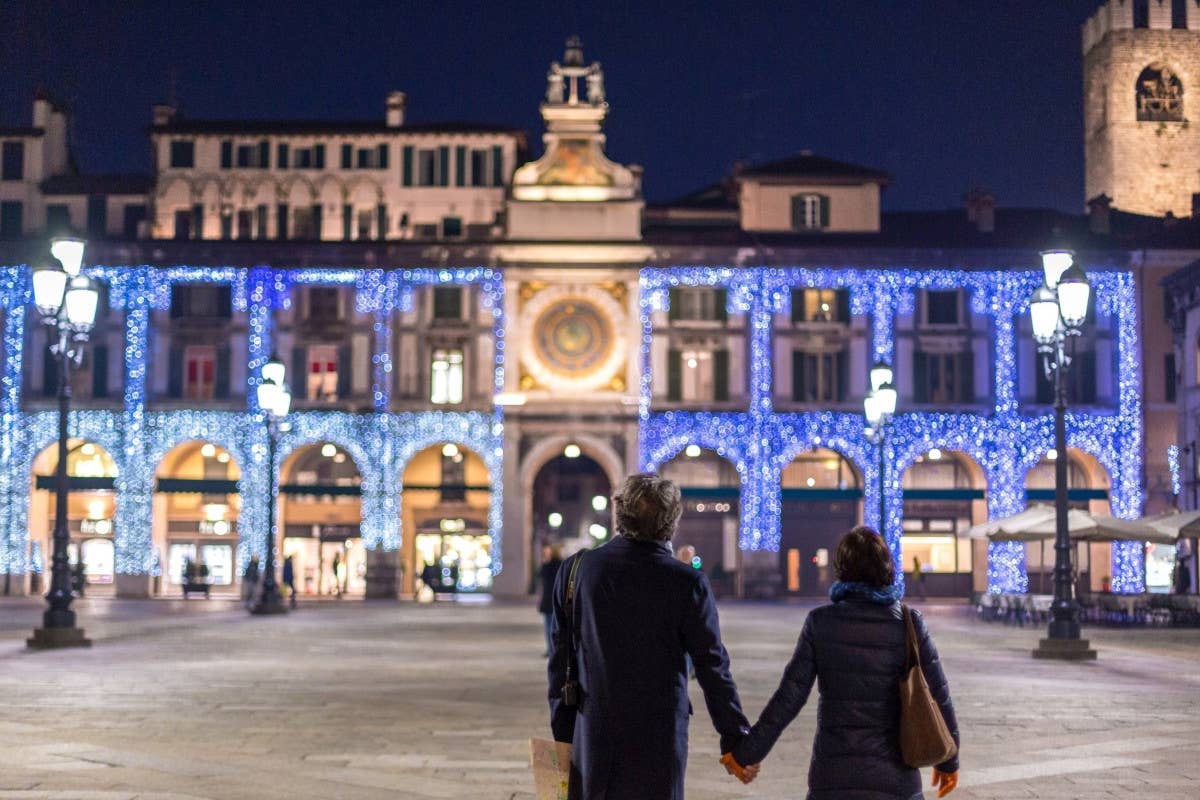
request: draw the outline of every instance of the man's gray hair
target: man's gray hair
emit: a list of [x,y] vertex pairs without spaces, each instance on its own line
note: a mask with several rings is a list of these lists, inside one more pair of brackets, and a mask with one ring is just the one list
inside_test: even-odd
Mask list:
[[615,526],[619,533],[631,539],[658,541],[669,541],[675,532],[682,510],[681,493],[675,483],[655,474],[644,473],[628,476],[613,498]]

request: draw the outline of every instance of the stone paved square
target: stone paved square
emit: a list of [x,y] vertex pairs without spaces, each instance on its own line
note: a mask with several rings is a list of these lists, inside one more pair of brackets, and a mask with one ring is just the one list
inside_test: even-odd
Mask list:
[[[96,643],[91,650],[27,653],[22,641],[41,613],[37,601],[0,599],[0,800],[182,800],[186,798],[397,798],[532,799],[526,740],[547,734],[540,618],[525,605],[311,603],[282,618],[251,618],[233,603],[87,600],[79,603],[81,620]],[[1036,663],[1027,654],[1041,631],[977,622],[961,604],[926,609],[949,674],[963,730],[962,782],[955,798],[1200,798],[1200,630],[1087,630],[1101,654],[1097,664]],[[807,706],[765,763],[761,779],[748,788],[735,784],[717,763],[717,742],[694,686],[696,705],[687,782],[689,799],[803,797],[816,705]],[[808,609],[805,605],[723,604],[722,623],[746,709],[753,719],[775,687]]]

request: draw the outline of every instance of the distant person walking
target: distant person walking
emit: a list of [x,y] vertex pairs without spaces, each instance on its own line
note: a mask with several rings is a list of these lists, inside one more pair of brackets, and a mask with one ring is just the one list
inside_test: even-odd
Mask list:
[[547,544],[542,547],[542,561],[539,571],[541,594],[539,601],[538,610],[542,615],[544,623],[545,647],[544,656],[549,656],[551,647],[551,631],[553,616],[553,599],[555,583],[562,563],[561,550],[561,545],[555,544]]
[[923,602],[926,598],[925,579],[922,562],[918,556],[913,556],[913,572],[912,570],[914,592]]
[[[642,474],[628,477],[613,499],[616,537],[594,550],[584,550],[563,562],[554,592],[551,654],[548,667],[551,725],[555,741],[572,743],[569,789],[570,800],[683,800],[688,747],[689,703],[685,655],[691,655],[712,722],[720,736],[721,752],[728,752],[748,730],[720,634],[716,605],[706,575],[677,561],[670,543],[683,508],[678,486],[656,475]],[[568,585],[575,589],[569,606],[567,600]]]
[[1189,593],[1191,588],[1191,574],[1187,557],[1180,558],[1177,554],[1175,571],[1174,590],[1176,594],[1184,595]]
[[342,586],[341,582],[340,571],[342,564],[339,554],[335,553],[332,562],[333,588],[330,592],[340,598],[342,594]]
[[297,605],[297,593],[295,583],[295,576],[294,557],[289,555],[285,558],[282,569],[282,583],[289,588],[289,603],[291,608],[295,609]]
[[[905,622],[894,579],[893,559],[883,538],[862,525],[849,532],[838,545],[834,561],[836,581],[829,591],[832,603],[814,609],[807,616],[794,653],[775,692],[750,733],[732,750],[733,766],[760,764],[806,703],[815,682],[821,695],[808,778],[808,800],[918,800],[922,795],[920,770],[905,765],[900,752],[900,680],[909,670]],[[956,745],[959,741],[955,712],[937,651],[920,614],[910,609],[923,674]],[[958,755],[933,768],[933,784],[942,798],[958,786]]]
[[248,606],[252,604],[257,593],[257,589],[260,576],[259,560],[257,556],[252,556],[243,575],[242,586],[242,601]]
[[430,562],[427,561],[421,573],[421,581],[432,592],[431,602],[436,602],[438,591],[440,587],[440,573],[436,566]]
[[71,573],[72,583],[72,587],[77,595],[81,598],[85,597],[86,584],[87,582],[85,568],[82,560],[77,560],[72,567]]

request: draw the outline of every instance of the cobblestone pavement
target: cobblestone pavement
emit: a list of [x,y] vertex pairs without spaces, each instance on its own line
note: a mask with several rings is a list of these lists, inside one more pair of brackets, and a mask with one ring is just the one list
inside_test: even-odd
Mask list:
[[[254,618],[224,602],[81,602],[79,617],[96,643],[89,651],[26,653],[22,639],[39,618],[40,606],[31,599],[0,599],[0,799],[153,800],[268,798],[449,798],[531,800],[531,780],[526,768],[528,736],[547,734],[540,620],[530,606],[449,604],[422,606],[350,602],[306,605],[284,618]],[[974,621],[960,605],[927,610],[950,676],[963,732],[962,782],[956,798],[1200,798],[1200,630],[1101,630],[1089,632],[1102,654],[1098,664],[1036,663],[1027,655],[1039,632]],[[716,737],[696,696],[687,798],[803,798],[815,708],[806,707],[765,764],[759,781],[747,788],[733,782],[717,763]],[[722,607],[723,625],[747,712],[755,716],[773,690],[807,610],[801,606],[729,604]]]

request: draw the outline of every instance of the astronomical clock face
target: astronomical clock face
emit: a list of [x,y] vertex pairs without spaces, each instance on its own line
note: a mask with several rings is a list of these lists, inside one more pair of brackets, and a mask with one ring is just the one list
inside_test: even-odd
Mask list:
[[543,290],[534,295],[522,310],[523,327],[526,334],[521,360],[528,378],[539,387],[568,391],[585,391],[603,389],[623,388],[623,370],[625,363],[625,338],[622,333],[623,309],[609,293],[594,287],[556,287]]

